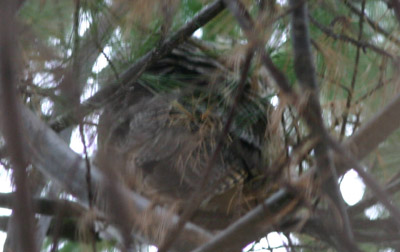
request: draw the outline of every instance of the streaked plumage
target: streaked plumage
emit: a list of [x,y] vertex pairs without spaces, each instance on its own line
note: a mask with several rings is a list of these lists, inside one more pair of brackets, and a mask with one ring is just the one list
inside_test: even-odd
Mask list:
[[[112,160],[117,174],[128,186],[161,204],[179,203],[189,199],[199,185],[204,175],[204,171],[215,149],[217,140],[220,135],[226,119],[226,111],[229,105],[224,102],[223,94],[219,93],[220,87],[212,89],[207,86],[211,80],[225,80],[227,71],[220,63],[206,55],[198,53],[198,49],[194,48],[196,55],[191,58],[191,53],[187,51],[192,45],[186,44],[161,61],[152,68],[149,73],[159,72],[162,77],[166,76],[180,82],[185,81],[190,86],[177,91],[154,94],[141,85],[118,104],[111,104],[105,110],[101,118],[99,128],[99,136],[101,153],[105,153]],[[203,203],[195,220],[208,228],[218,228],[224,226],[235,216],[240,215],[240,211],[234,206],[243,206],[249,203],[245,201],[243,191],[247,181],[260,175],[261,158],[260,147],[260,136],[253,133],[257,131],[263,132],[267,129],[265,115],[242,129],[240,123],[234,124],[222,148],[205,189],[208,195],[207,200]],[[246,115],[251,98],[246,97],[243,102],[244,106],[239,106],[237,113]],[[222,215],[226,220],[219,223],[213,223],[213,218],[221,218]],[[228,85],[223,82],[219,85]]]

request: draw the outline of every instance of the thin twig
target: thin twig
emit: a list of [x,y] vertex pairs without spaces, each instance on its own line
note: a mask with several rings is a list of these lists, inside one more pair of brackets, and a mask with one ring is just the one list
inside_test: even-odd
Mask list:
[[368,91],[363,95],[355,101],[355,103],[356,105],[361,103],[364,100],[370,97],[377,91],[388,83],[392,81],[392,79],[387,79],[389,80],[379,80],[377,84],[370,90]]
[[[386,80],[384,80],[386,74],[387,64],[387,59],[384,57],[382,57],[382,61],[379,65],[379,73],[378,82],[373,88],[368,91],[354,102],[354,105],[357,105],[362,101],[367,98],[371,96],[378,90],[385,85],[391,81],[393,80],[390,78]],[[397,65],[398,63],[397,61],[393,62]]]
[[108,65],[110,66],[111,70],[113,73],[115,80],[117,83],[121,83],[117,69],[114,64],[112,60],[110,58],[104,51],[104,50],[100,44],[99,44],[97,40],[94,40],[94,43],[97,48],[102,55],[103,55],[106,60]]
[[[93,191],[91,173],[91,166],[87,149],[87,146],[85,138],[84,126],[83,121],[83,117],[79,124],[79,130],[80,134],[81,142],[83,146],[84,153],[84,157],[86,168],[86,179],[88,198],[89,210],[93,212]],[[79,26],[80,10],[81,5],[80,0],[76,0],[75,27],[75,40],[74,47],[75,51],[74,56],[73,66],[75,78],[79,80],[81,73],[80,66],[82,63],[78,61],[78,53],[80,49],[80,39],[78,30]],[[89,227],[90,233],[89,233],[92,250],[94,252],[96,252],[96,246],[95,231],[94,233],[95,228],[94,223],[89,223]],[[97,47],[101,47],[96,39],[94,43]],[[75,113],[79,113],[78,109]],[[79,104],[75,105],[79,107]],[[77,84],[79,85],[79,81]]]
[[387,57],[391,59],[395,59],[396,57],[395,56],[380,48],[374,45],[364,41],[357,41],[357,40],[342,34],[337,34],[332,31],[333,30],[324,26],[318,22],[310,15],[309,14],[309,18],[312,24],[314,25],[328,36],[334,38],[332,39],[340,40],[351,43],[352,44],[358,46],[362,48],[368,48],[377,53],[383,56]]
[[394,36],[393,37],[393,33],[387,31],[380,26],[378,22],[376,22],[372,19],[365,13],[363,13],[356,7],[347,0],[343,0],[343,1],[348,8],[353,12],[360,16],[363,15],[366,21],[370,26],[370,27],[384,36],[390,41],[394,43],[398,46],[400,46],[400,39]]
[[[361,46],[357,45],[355,60],[355,61],[351,83],[346,102],[346,106],[342,117],[342,125],[339,138],[341,140],[344,138],[346,130],[347,122],[352,100],[354,93],[355,84],[357,77],[359,62]],[[360,15],[359,26],[359,32],[357,41],[361,43],[363,28],[364,13],[365,7],[365,0],[363,0],[362,3],[362,7]]]

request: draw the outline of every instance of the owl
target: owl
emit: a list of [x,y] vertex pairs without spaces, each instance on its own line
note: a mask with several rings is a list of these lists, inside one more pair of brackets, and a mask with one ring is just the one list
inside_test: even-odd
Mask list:
[[117,177],[131,189],[162,205],[184,206],[185,202],[190,199],[202,183],[211,157],[217,150],[217,157],[202,191],[206,196],[192,221],[208,229],[219,229],[225,227],[249,208],[255,199],[254,192],[259,191],[264,182],[262,168],[264,162],[261,154],[265,132],[267,128],[267,113],[268,104],[257,102],[257,96],[247,91],[236,111],[235,119],[227,135],[222,141],[222,147],[218,152],[216,146],[221,137],[229,109],[232,105],[232,98],[236,80],[228,75],[229,71],[217,60],[205,54],[192,44],[186,43],[161,60],[151,68],[129,93],[119,101],[108,105],[104,110],[99,123],[99,143],[100,153],[107,156]]

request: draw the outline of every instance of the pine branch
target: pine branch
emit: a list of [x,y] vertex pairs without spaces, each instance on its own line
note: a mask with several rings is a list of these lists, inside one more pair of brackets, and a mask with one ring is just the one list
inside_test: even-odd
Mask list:
[[161,43],[161,45],[145,54],[124,72],[119,76],[120,82],[116,83],[111,83],[90,98],[78,107],[80,114],[78,117],[70,111],[50,124],[53,129],[58,132],[73,124],[77,124],[81,118],[95,110],[101,108],[106,103],[118,98],[125,90],[134,87],[136,81],[144,71],[145,71],[158,60],[170,52],[180,44],[190,37],[197,29],[203,26],[224,10],[224,5],[222,4],[222,0],[216,0],[216,1],[206,6],[191,20],[181,27],[178,31]]

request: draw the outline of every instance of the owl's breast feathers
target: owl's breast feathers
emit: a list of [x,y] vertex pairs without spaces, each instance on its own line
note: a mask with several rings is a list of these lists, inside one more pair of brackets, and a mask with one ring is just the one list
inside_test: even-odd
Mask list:
[[[175,97],[166,95],[145,99],[118,115],[119,119],[114,121],[107,142],[108,147],[126,159],[124,171],[134,171],[135,177],[141,176],[140,180],[131,181],[127,176],[128,184],[142,191],[146,194],[153,194],[162,195],[172,200],[181,199],[183,200],[190,196],[200,183],[211,156],[215,150],[217,138],[221,132],[222,122],[218,117],[210,114],[205,119],[191,118],[196,115],[188,114],[178,106]],[[259,150],[246,146],[241,141],[230,136],[225,142],[208,182],[205,190],[209,190],[210,197],[221,194],[241,184],[250,176],[255,176],[253,167],[248,167],[249,163],[256,165],[259,160],[254,160],[259,154]],[[257,153],[251,153],[253,160],[246,162],[246,156],[252,151]]]
[[[177,203],[186,201],[199,186],[205,174],[205,170],[216,148],[218,138],[226,121],[226,112],[220,108],[222,96],[209,93],[202,87],[196,91],[179,95],[175,93],[152,95],[144,89],[135,90],[133,102],[115,106],[108,106],[101,117],[99,124],[99,149],[111,162],[115,173],[132,189],[160,203]],[[201,223],[214,229],[211,216],[224,216],[228,219],[241,213],[242,208],[248,206],[255,197],[250,200],[246,193],[246,187],[249,181],[260,176],[261,152],[258,142],[242,136],[249,136],[263,135],[266,128],[266,123],[262,122],[261,127],[257,126],[258,121],[253,118],[252,108],[247,105],[238,109],[239,119],[235,122],[218,155],[217,160],[212,168],[210,178],[206,183],[204,190],[208,196],[202,205],[197,218]],[[217,63],[204,68],[204,64],[193,63],[196,67],[190,67],[186,62],[183,66],[190,70],[179,70],[180,72],[193,71],[190,78],[203,81],[207,78],[193,78],[199,75],[201,71],[210,71],[209,68],[216,68]],[[157,71],[164,72],[177,71],[177,66]],[[158,67],[162,68],[162,64],[171,65],[166,58]],[[197,92],[204,93],[199,96]],[[205,224],[208,220],[211,224]],[[260,130],[261,134],[255,133]]]

